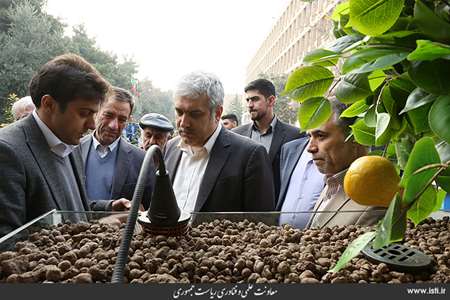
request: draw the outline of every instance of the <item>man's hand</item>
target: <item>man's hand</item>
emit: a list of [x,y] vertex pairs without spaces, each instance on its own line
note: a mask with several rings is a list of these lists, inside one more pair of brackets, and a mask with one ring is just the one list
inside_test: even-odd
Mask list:
[[115,211],[122,211],[129,210],[131,207],[131,201],[128,200],[124,198],[121,198],[117,200],[113,200],[112,205],[112,210]]
[[141,147],[141,149],[144,149],[142,150],[147,151],[150,146],[151,146],[150,141],[150,139],[146,139],[143,143]]
[[[131,207],[131,201],[128,200],[124,198],[121,198],[117,200],[113,200],[112,205],[112,210],[115,211],[122,211],[129,210]],[[139,208],[140,211],[144,211],[144,206],[143,208],[142,203]]]

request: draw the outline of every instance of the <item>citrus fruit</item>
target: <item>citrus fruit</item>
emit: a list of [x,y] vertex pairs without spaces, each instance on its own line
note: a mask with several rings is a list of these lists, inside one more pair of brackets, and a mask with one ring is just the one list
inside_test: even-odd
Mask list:
[[369,206],[377,206],[388,207],[391,201],[399,189],[399,185],[400,179],[392,162],[385,158],[380,156],[364,156],[355,160],[350,166],[344,178],[344,189],[346,193],[351,199],[359,204]]

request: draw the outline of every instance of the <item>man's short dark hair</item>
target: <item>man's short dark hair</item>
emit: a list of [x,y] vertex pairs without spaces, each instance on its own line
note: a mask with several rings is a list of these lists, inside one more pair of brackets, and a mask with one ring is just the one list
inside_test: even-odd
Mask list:
[[267,98],[271,96],[275,96],[276,94],[275,87],[271,81],[264,79],[258,79],[251,82],[245,87],[244,91],[246,92],[250,90],[256,90]]
[[335,97],[332,97],[328,100],[330,101],[333,115],[336,125],[341,128],[345,135],[349,134],[351,130],[350,126],[354,123],[357,118],[358,117],[346,118],[340,118],[340,116],[348,107],[347,105],[341,102]]
[[33,77],[29,86],[30,95],[36,107],[39,108],[41,104],[41,100],[44,95],[51,95],[59,105],[63,112],[66,108],[68,103],[79,98],[101,102],[103,102],[110,88],[108,83],[95,68],[80,56],[73,54],[65,54],[54,58],[42,66]]
[[135,102],[133,97],[131,93],[129,91],[119,87],[114,87],[116,86],[112,87],[111,95],[116,101],[125,102],[129,104],[130,106],[130,115],[133,110]]
[[221,119],[222,120],[229,119],[235,122],[238,127],[238,119],[236,115],[231,113],[232,114],[227,114],[222,116]]

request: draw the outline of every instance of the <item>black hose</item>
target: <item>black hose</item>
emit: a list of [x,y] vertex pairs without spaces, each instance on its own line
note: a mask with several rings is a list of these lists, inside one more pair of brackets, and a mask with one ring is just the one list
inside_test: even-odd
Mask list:
[[131,208],[129,212],[126,225],[122,235],[122,239],[117,256],[112,276],[111,283],[123,283],[125,265],[127,263],[130,244],[132,239],[138,215],[139,208],[143,195],[148,172],[151,165],[152,158],[156,153],[159,164],[159,170],[161,174],[165,174],[165,167],[163,162],[163,158],[161,150],[158,145],[152,145],[147,151],[142,164],[136,186],[133,196]]

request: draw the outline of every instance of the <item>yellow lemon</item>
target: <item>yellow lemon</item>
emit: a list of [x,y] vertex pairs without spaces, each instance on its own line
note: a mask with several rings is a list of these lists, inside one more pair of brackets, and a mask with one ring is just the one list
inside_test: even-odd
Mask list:
[[344,178],[344,189],[347,195],[354,201],[362,205],[371,206],[377,206],[388,207],[391,201],[399,189],[399,185],[400,179],[392,162],[385,158],[380,156],[365,156],[357,159],[351,164]]

